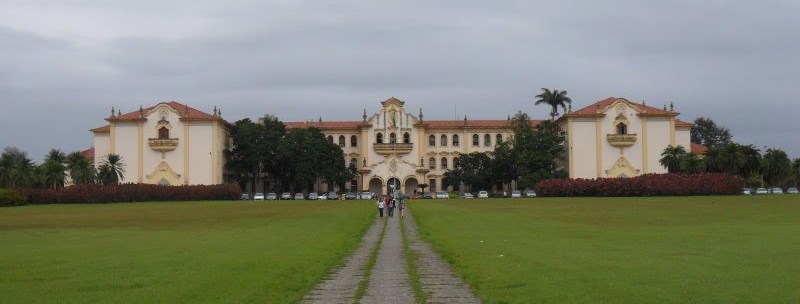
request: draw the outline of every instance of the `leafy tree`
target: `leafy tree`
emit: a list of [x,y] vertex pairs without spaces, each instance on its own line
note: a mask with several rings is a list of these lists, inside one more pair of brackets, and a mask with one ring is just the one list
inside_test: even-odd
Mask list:
[[64,187],[66,180],[66,176],[64,163],[66,158],[65,154],[61,151],[57,149],[52,149],[46,156],[45,161],[40,168],[42,175],[40,178],[45,186],[45,187],[55,189]]
[[687,174],[694,174],[701,173],[706,171],[705,164],[704,160],[699,158],[696,154],[688,153],[681,158],[680,165],[680,172]]
[[[522,115],[515,118],[515,135],[513,141],[513,148],[516,159],[516,165],[518,177],[518,184],[520,188],[529,188],[542,180],[556,178],[564,178],[567,174],[564,170],[559,168],[559,160],[563,159],[565,135],[555,121],[546,121],[542,122],[536,126],[535,130],[527,130],[525,128],[527,115]],[[528,121],[527,126],[531,125]]]
[[15,147],[6,147],[0,157],[0,182],[2,187],[23,188],[27,188],[37,186],[39,179],[36,174],[36,167],[34,163],[28,158],[27,153]]
[[764,179],[769,185],[774,186],[780,185],[784,180],[784,179],[790,175],[791,167],[791,163],[787,155],[783,150],[779,149],[769,148],[764,154],[761,168],[761,172]]
[[87,184],[94,183],[96,174],[93,164],[79,152],[72,152],[66,156],[66,168],[74,184]]
[[504,184],[509,184],[517,178],[517,164],[513,149],[509,141],[505,141],[495,146],[492,162],[492,176],[494,177],[495,181]]
[[680,145],[674,146],[669,145],[663,150],[661,154],[660,164],[667,169],[669,173],[676,173],[681,171],[681,160],[685,157],[687,153],[684,147]]
[[694,122],[695,126],[691,130],[690,134],[692,142],[708,146],[709,148],[715,146],[726,145],[732,143],[730,131],[724,127],[716,125],[714,121],[709,118],[699,117]]
[[245,189],[248,180],[253,187],[257,184],[261,169],[259,160],[258,141],[262,132],[262,128],[257,124],[248,119],[242,119],[233,124],[230,131],[230,136],[233,142],[233,147],[228,154],[228,160],[226,166],[236,180],[238,180],[242,189]]
[[761,168],[762,156],[759,149],[752,145],[738,145],[738,149],[743,155],[745,160],[741,167],[738,168],[737,174],[745,180],[749,180],[754,174],[758,174]]
[[105,156],[103,161],[98,169],[98,179],[102,184],[107,185],[118,184],[124,180],[125,169],[125,165],[121,157],[121,156],[112,153]]
[[260,126],[258,130],[260,134],[255,141],[258,164],[260,171],[265,178],[262,178],[263,188],[266,189],[266,182],[268,178],[274,178],[279,174],[279,170],[276,161],[278,150],[281,138],[285,135],[286,131],[285,125],[275,116],[268,114],[259,119]]
[[746,164],[747,160],[745,155],[739,145],[735,143],[730,143],[719,147],[719,154],[717,158],[717,165],[721,171],[727,173],[735,175],[740,175],[741,170]]
[[491,172],[492,167],[491,158],[485,153],[474,152],[467,154],[463,154],[459,156],[459,161],[455,164],[453,169],[445,173],[444,179],[446,185],[455,185],[462,183],[471,189],[485,189],[492,185],[493,177],[486,172]]
[[556,89],[552,91],[546,88],[542,88],[542,93],[535,96],[536,98],[535,105],[545,104],[549,105],[552,109],[550,114],[553,121],[558,114],[558,107],[562,107],[562,110],[566,111],[566,106],[572,102],[571,98],[567,97],[567,90],[560,91]]

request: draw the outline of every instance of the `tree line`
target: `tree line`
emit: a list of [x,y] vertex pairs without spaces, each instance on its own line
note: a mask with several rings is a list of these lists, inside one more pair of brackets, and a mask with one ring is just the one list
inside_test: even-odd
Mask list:
[[43,163],[37,164],[30,159],[27,153],[15,147],[6,147],[0,155],[0,188],[21,188],[56,189],[63,188],[69,180],[73,184],[118,184],[124,177],[125,165],[120,156],[115,154],[105,155],[99,167],[95,168],[94,163],[79,152],[74,152],[67,154],[58,149],[52,149],[46,155]]
[[705,145],[708,149],[702,157],[688,152],[684,146],[668,146],[662,151],[660,162],[670,173],[684,173],[688,174],[705,172],[718,173],[726,173],[738,176],[744,180],[746,185],[762,184],[762,181],[771,186],[787,186],[796,185],[800,176],[800,158],[791,160],[783,150],[775,148],[766,148],[763,152],[752,144],[741,144],[732,141],[732,137],[728,129],[718,125],[709,118],[701,117],[695,120],[695,126],[691,132],[692,142]]

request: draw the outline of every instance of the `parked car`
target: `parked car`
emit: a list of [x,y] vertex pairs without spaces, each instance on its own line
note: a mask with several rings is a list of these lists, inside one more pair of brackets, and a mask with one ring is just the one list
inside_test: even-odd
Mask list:
[[326,193],[322,193],[318,195],[317,200],[328,200],[328,194]]
[[436,196],[431,192],[424,192],[422,196],[423,196],[423,199],[432,199]]
[[255,193],[253,197],[253,200],[264,200],[265,198],[263,193]]
[[333,200],[338,200],[339,198],[338,194],[335,192],[332,191],[327,193],[329,194],[327,195],[328,199]]
[[285,193],[282,193],[280,199],[283,200],[291,200],[292,198],[292,197],[291,193],[287,192],[283,192]]
[[742,194],[746,195],[750,195],[752,194],[750,189],[748,188],[743,188],[742,193]]
[[536,197],[536,194],[534,190],[532,190],[528,189],[530,190],[525,190],[524,192],[524,196],[527,197]]
[[778,187],[774,187],[769,191],[773,194],[783,194],[783,192],[782,188]]
[[318,198],[318,194],[315,192],[311,192],[309,193],[307,198],[310,200],[317,200]]
[[276,193],[267,193],[266,198],[265,196],[266,200],[276,200],[278,198]]
[[478,198],[489,198],[489,195],[487,191],[479,191],[478,194]]
[[463,193],[460,197],[463,199],[473,199],[474,197],[472,193],[467,192]]
[[356,199],[357,196],[356,195],[354,192],[347,192],[345,195],[345,199],[349,200],[353,200]]
[[370,192],[364,192],[360,193],[360,199],[365,200],[372,200],[373,198],[373,194]]
[[768,189],[762,188],[757,188],[756,192],[754,193],[757,194],[768,194],[770,193],[766,190]]
[[437,191],[435,197],[437,199],[448,199],[449,197],[449,193],[446,191]]
[[419,193],[415,193],[408,197],[411,199],[415,200],[422,199],[422,195]]
[[249,200],[250,198],[249,199],[249,194],[245,193],[241,193],[243,194],[241,195],[240,200]]
[[301,192],[299,192],[294,195],[294,200],[303,200],[305,198],[303,193]]
[[515,190],[511,192],[511,198],[521,198],[522,196],[522,192],[519,190]]
[[798,188],[794,187],[791,187],[787,189],[786,194],[798,194]]

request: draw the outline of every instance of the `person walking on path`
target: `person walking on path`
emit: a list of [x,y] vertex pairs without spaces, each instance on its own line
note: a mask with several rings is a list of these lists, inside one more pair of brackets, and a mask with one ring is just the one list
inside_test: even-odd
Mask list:
[[383,218],[385,203],[383,198],[379,198],[377,201],[378,208],[380,217]]
[[399,211],[401,219],[402,218],[404,217],[404,208],[405,210],[404,203],[404,199],[401,198],[397,206],[398,206]]
[[388,209],[388,213],[389,217],[393,217],[394,211],[396,204],[396,200],[393,196],[391,199],[390,197],[389,203],[387,207]]

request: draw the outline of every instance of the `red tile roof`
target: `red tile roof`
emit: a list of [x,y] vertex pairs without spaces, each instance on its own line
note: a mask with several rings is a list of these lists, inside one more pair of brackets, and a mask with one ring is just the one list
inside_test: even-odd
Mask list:
[[[430,128],[485,128],[500,129],[511,128],[511,121],[506,119],[500,120],[438,120],[424,121],[422,122]],[[338,129],[336,130],[351,129],[356,130],[363,126],[364,122],[350,121],[331,121],[329,122],[284,122],[287,128],[287,129],[308,128],[313,127],[325,130],[328,129]],[[531,120],[532,126],[535,126],[542,122],[541,120]]]
[[698,155],[703,155],[708,149],[708,147],[707,146],[695,143],[691,143],[691,146],[690,153]]
[[[621,98],[614,97],[610,97],[596,102],[578,110],[567,114],[565,116],[573,117],[578,116],[585,116],[590,117],[599,115],[598,111],[602,111]],[[674,116],[679,114],[677,112],[667,111],[642,104],[627,101],[641,113],[640,115],[655,116]]]
[[681,119],[676,119],[675,121],[676,127],[688,127],[690,128],[694,126],[694,124],[680,120]]
[[106,125],[104,126],[92,129],[89,131],[96,133],[106,133],[110,132],[110,125]]
[[80,152],[80,154],[90,161],[90,162],[94,160],[95,149],[93,148],[91,148]]
[[[151,107],[142,109],[142,112],[147,112],[161,104],[165,104],[176,110],[179,114],[181,119],[196,120],[221,120],[221,117],[217,117],[209,114],[175,101],[171,101],[169,102],[163,102]],[[131,112],[117,116],[111,117],[105,120],[112,121],[136,121],[142,119],[140,111],[136,109],[136,111]]]

